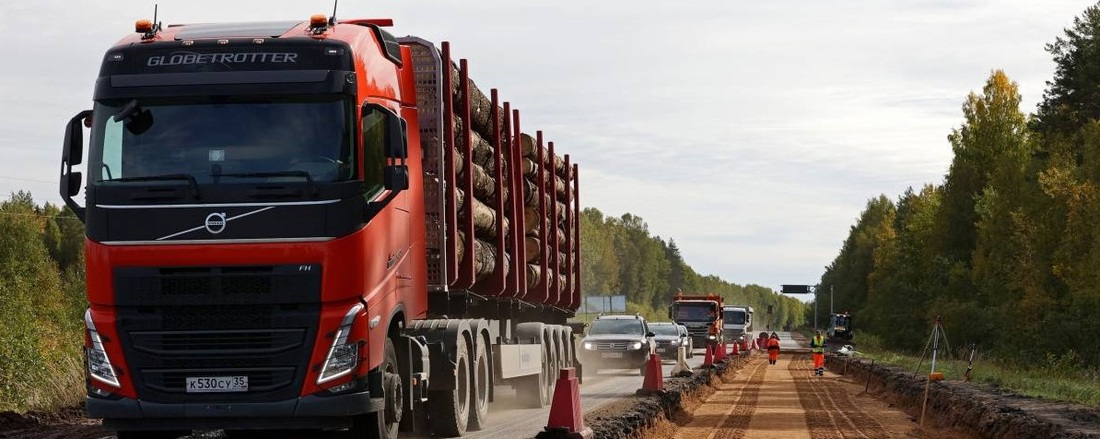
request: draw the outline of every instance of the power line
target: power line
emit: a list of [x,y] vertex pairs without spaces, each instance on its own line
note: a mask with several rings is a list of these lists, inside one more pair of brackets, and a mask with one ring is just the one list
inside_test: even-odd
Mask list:
[[49,215],[45,214],[33,213],[7,212],[0,211],[0,215],[19,216],[33,217],[40,218],[56,218],[70,220],[74,220],[79,221],[79,218],[73,217],[64,216],[61,214],[55,214]]
[[32,182],[49,183],[57,183],[57,181],[53,181],[36,179],[8,176],[0,175],[0,179],[4,179],[24,181]]

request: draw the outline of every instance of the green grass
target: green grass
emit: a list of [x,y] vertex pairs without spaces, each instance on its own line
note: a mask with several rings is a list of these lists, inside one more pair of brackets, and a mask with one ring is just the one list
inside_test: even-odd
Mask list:
[[[987,359],[976,359],[971,373],[971,381],[989,385],[1020,395],[1054,401],[1075,403],[1093,407],[1100,407],[1100,370],[1081,367],[1076,355],[1072,351],[1062,356],[1049,355],[1045,358],[1035,358],[1025,366],[1011,365]],[[891,351],[883,348],[875,336],[857,332],[859,358],[872,359],[878,364],[895,366],[910,372],[919,371],[922,375],[930,372],[930,351],[921,362],[921,357]],[[936,371],[942,372],[947,380],[962,381],[968,365],[966,361],[946,357],[937,355]]]

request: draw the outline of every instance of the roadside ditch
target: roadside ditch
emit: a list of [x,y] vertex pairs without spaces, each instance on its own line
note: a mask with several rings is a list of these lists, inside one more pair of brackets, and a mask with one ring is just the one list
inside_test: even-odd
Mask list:
[[[1054,438],[1061,439],[1100,438],[1100,409],[1027,397],[999,390],[987,385],[954,381],[937,381],[928,386],[928,399],[923,426],[935,429],[943,429],[981,437],[1000,438]],[[905,411],[918,420],[924,400],[927,378],[899,368],[876,365],[869,361],[831,354],[826,362],[827,367],[833,372],[865,385],[869,392]]]

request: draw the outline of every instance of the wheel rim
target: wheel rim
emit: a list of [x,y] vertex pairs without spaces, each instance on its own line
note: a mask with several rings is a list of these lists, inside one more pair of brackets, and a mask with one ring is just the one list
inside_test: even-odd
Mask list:
[[387,425],[397,424],[400,423],[403,413],[403,389],[399,374],[386,370],[383,378],[385,386],[385,400],[386,404],[384,418]]

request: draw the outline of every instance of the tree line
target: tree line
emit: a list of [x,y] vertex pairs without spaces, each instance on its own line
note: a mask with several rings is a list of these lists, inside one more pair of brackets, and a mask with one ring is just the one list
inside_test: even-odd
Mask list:
[[[70,209],[50,204],[37,205],[30,193],[21,191],[0,202],[0,411],[69,406],[78,403],[83,393],[83,315],[86,308],[84,261],[84,226]],[[639,217],[628,213],[618,218],[606,217],[597,209],[587,208],[582,214],[583,290],[588,295],[627,295],[630,312],[640,312],[653,319],[665,320],[670,296],[681,290],[687,294],[713,293],[721,295],[731,304],[747,304],[756,307],[759,321],[766,320],[762,311],[770,305],[773,310],[770,323],[773,327],[801,325],[805,317],[804,303],[781,296],[770,289],[756,285],[740,286],[711,275],[699,275],[684,261],[675,242],[650,235],[647,224]]]
[[[681,291],[685,294],[716,294],[722,296],[727,305],[748,305],[754,307],[759,328],[770,325],[773,330],[787,326],[796,327],[802,325],[807,317],[806,304],[796,299],[780,295],[770,288],[751,284],[742,286],[722,279],[717,276],[698,273],[684,260],[674,240],[670,238],[666,241],[659,236],[651,236],[647,225],[641,217],[628,213],[617,218],[606,215],[596,208],[586,208],[581,212],[582,290],[586,297],[599,296],[626,295],[629,312],[639,312],[649,319],[667,320],[667,308],[673,295]],[[766,314],[770,306],[772,313]]]
[[900,349],[920,352],[926,346],[934,319],[939,317],[952,345],[976,343],[992,355],[1008,362],[1052,356],[1084,365],[1100,365],[1100,259],[1100,41],[1100,4],[1090,7],[1046,47],[1057,67],[1034,114],[1023,114],[1018,86],[1001,70],[993,71],[980,92],[971,92],[962,105],[963,122],[947,136],[955,154],[943,182],[908,190],[894,201],[884,195],[869,200],[837,255],[821,277],[819,289],[833,288],[839,308],[855,310],[857,327]]
[[86,308],[83,255],[84,231],[82,222],[68,209],[48,204],[38,207],[29,193],[20,191],[0,203],[0,411],[36,407],[55,407],[75,404],[82,393],[84,382],[81,352],[83,345],[83,315]]

